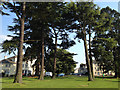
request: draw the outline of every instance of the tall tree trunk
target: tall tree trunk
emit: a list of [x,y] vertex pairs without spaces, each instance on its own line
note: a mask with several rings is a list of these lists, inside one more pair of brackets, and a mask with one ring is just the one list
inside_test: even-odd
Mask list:
[[[40,57],[41,56],[37,55],[37,59],[35,69],[35,76],[40,76],[39,75],[40,71]],[[39,78],[40,77],[38,77],[38,78]]]
[[83,32],[84,34],[84,45],[85,49],[86,61],[88,73],[88,81],[93,81],[91,70],[90,62],[89,58],[87,45],[86,36],[85,27]]
[[[38,48],[37,53],[37,57],[36,66],[36,70],[35,75],[39,77],[38,78],[39,80],[40,70],[40,62],[41,64],[40,60],[41,62],[40,54],[40,50],[42,49]],[[39,43],[38,42],[38,44],[39,44]]]
[[39,76],[39,75],[40,69],[39,71],[40,67],[39,69],[40,65],[38,64],[34,67],[36,68],[35,71],[35,76]]
[[118,61],[117,58],[118,60],[117,54],[118,56],[117,51],[115,46],[113,49],[114,62],[115,72],[115,76],[113,77],[117,78],[118,76],[118,66],[117,63],[118,65]]
[[57,47],[57,35],[55,35],[55,45],[54,58],[54,65],[53,74],[52,78],[54,79],[56,76],[55,72],[56,74],[56,59]]
[[22,11],[21,24],[20,36],[19,47],[18,51],[17,62],[16,73],[15,78],[13,83],[22,83],[22,68],[23,54],[23,49],[24,35],[24,28],[25,14],[25,3],[24,1]]
[[42,55],[41,68],[40,75],[39,79],[42,80],[44,80],[44,41],[43,32],[42,35]]
[[[118,60],[116,60],[114,62],[117,62],[115,63],[115,76],[113,77],[118,78],[119,77],[119,65],[117,65],[118,64]],[[117,63],[117,64],[116,63]]]
[[120,66],[119,64],[118,73],[119,75],[118,76],[120,79]]
[[91,71],[93,79],[94,79],[93,67],[93,63],[91,51],[91,32],[90,28],[92,27],[89,27],[89,55],[90,61]]
[[[119,78],[120,78],[120,39],[119,39],[119,41],[118,41],[118,66],[119,66],[118,72],[119,72]],[[118,38],[120,38],[120,30],[118,30],[118,34],[119,35]],[[119,26],[118,26],[119,27]],[[120,29],[120,28],[119,29]]]
[[118,73],[118,69],[115,68],[115,76],[113,77],[117,78],[119,76]]

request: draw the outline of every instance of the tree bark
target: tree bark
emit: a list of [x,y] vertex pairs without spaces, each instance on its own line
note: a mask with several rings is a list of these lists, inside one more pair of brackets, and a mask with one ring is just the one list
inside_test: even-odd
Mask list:
[[[37,63],[35,67],[36,67],[35,72],[35,76],[40,76],[39,75],[40,69],[40,62],[38,60],[41,60],[39,59],[38,58]],[[40,77],[38,77],[38,78],[39,78]]]
[[119,73],[118,77],[120,78],[120,65],[118,69],[118,75]]
[[92,78],[94,79],[93,67],[93,63],[91,51],[91,31],[89,26],[89,52],[90,64],[91,68]]
[[44,41],[43,32],[42,35],[42,55],[41,68],[40,75],[39,79],[42,80],[44,80]]
[[55,35],[55,45],[54,58],[54,65],[53,74],[52,78],[54,79],[56,76],[55,72],[56,74],[56,59],[57,47],[57,35]]
[[23,4],[22,12],[22,16],[20,20],[21,20],[21,25],[20,36],[19,47],[18,51],[17,62],[16,73],[15,78],[13,83],[22,83],[22,68],[23,54],[23,49],[24,35],[24,28],[25,14],[25,1]]
[[119,77],[118,70],[118,65],[115,63],[119,63],[118,62],[117,58],[118,60],[117,55],[116,47],[114,47],[113,50],[114,62],[115,74],[115,76],[113,77],[118,78]]
[[38,76],[39,74],[39,64],[37,64],[36,67],[35,72],[35,76]]
[[118,72],[117,68],[116,70],[115,68],[115,76],[113,77],[118,78],[119,77]]
[[85,49],[86,61],[88,73],[88,81],[93,81],[91,70],[90,62],[89,58],[87,45],[86,36],[85,27],[83,31],[84,37],[84,45]]
[[[38,47],[37,53],[37,57],[36,66],[35,75],[39,77],[38,78],[39,80],[40,70],[40,65],[41,61],[40,54],[41,50],[40,52],[41,49]],[[39,42],[38,45],[40,44]]]

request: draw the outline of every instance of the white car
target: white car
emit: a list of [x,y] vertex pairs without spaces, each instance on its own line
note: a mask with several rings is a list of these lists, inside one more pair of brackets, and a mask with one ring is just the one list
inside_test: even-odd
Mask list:
[[52,72],[47,72],[46,71],[45,76],[52,76]]

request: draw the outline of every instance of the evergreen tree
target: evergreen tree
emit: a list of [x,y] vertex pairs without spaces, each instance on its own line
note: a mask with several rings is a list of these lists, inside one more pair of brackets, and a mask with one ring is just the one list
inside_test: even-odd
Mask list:
[[[77,54],[71,53],[63,49],[57,49],[56,58],[56,62],[57,60],[56,65],[56,72],[57,74],[61,73],[65,73],[67,75],[74,72],[74,68],[76,67],[77,61],[76,63],[73,59],[73,56]],[[53,66],[54,68],[53,64],[54,65],[53,61],[54,63],[54,50],[53,50],[48,54],[48,58],[46,59],[48,59],[45,63],[45,67],[46,65],[45,69],[50,72],[53,72]]]
[[116,72],[118,71],[118,66],[119,62],[118,61],[118,57],[115,57],[118,55],[117,48],[116,50],[118,43],[117,39],[118,37],[118,33],[119,29],[115,26],[119,25],[118,22],[119,18],[119,14],[114,10],[113,10],[108,7],[104,8],[101,11],[101,15],[99,19],[100,22],[99,23],[98,27],[96,28],[96,32],[95,37],[93,41],[93,47],[94,47],[93,49],[95,58],[98,62],[99,64],[102,68],[104,72],[109,72],[107,71],[112,70]]
[[[93,79],[92,61],[91,52],[91,45],[90,47],[91,43],[90,44],[91,38],[90,40],[91,36],[91,30],[94,30],[96,21],[97,21],[97,17],[99,14],[99,8],[92,2],[79,2],[75,3],[71,3],[71,6],[70,7],[74,10],[70,13],[73,13],[71,14],[75,16],[72,18],[73,22],[72,20],[72,25],[69,27],[67,28],[72,29],[69,31],[73,32],[72,31],[76,33],[76,37],[74,38],[82,39],[84,41],[85,53],[86,57],[86,61],[88,73],[88,81],[92,81]],[[89,50],[90,50],[88,54],[87,40],[87,36],[89,33]],[[90,57],[91,59],[91,60],[89,59]]]
[[25,2],[21,3],[17,3],[15,2],[11,3],[7,2],[4,2],[4,4],[8,10],[9,9],[11,12],[15,13],[20,22],[20,31],[19,38],[20,36],[19,42],[18,53],[17,62],[16,73],[14,81],[14,83],[22,83],[22,67],[23,55],[22,51],[23,53],[23,46],[24,32],[24,28],[25,14]]

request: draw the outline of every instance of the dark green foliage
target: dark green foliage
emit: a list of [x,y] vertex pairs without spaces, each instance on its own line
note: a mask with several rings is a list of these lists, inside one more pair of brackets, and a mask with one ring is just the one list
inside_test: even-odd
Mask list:
[[101,67],[102,69],[103,67],[104,72],[109,72],[107,71],[112,70],[116,72],[116,69],[118,69],[119,63],[119,57],[118,53],[119,41],[118,39],[119,33],[118,33],[120,29],[118,26],[119,26],[119,19],[120,15],[117,11],[113,10],[108,7],[104,8],[101,11],[98,23],[98,27],[96,27],[95,33],[95,37],[93,41],[92,48],[93,46],[93,51],[95,59],[96,59]]
[[4,41],[1,45],[2,49],[1,53],[6,52],[7,53],[8,51],[8,54],[14,53],[12,54],[16,55],[15,51],[18,49],[18,44],[19,42],[17,37],[13,37],[12,40],[8,40]]
[[[56,72],[57,74],[62,73],[69,74],[73,72],[74,72],[74,68],[76,67],[77,61],[76,63],[73,59],[73,55],[77,55],[73,53],[71,53],[63,49],[57,49],[56,62]],[[54,57],[53,59],[54,55],[54,51],[51,51],[49,55],[47,57],[49,58],[46,58],[45,63],[45,67],[46,71],[53,72],[53,67]]]

